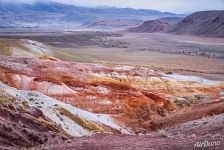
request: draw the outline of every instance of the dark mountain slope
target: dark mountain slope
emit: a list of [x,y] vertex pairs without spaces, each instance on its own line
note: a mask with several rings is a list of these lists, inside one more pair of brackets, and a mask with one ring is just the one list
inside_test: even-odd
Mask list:
[[186,17],[174,25],[169,29],[169,32],[177,34],[187,34],[192,35],[207,36],[224,37],[224,11],[200,11],[202,12],[197,12],[190,15]]
[[184,18],[182,17],[164,17],[157,19],[160,20],[164,22],[166,22],[170,24],[174,24],[178,22]]
[[147,21],[140,25],[135,27],[131,28],[128,29],[129,32],[138,32],[142,33],[143,32],[150,33],[157,32],[161,32],[165,31],[166,28],[169,24],[165,22],[163,22],[159,20],[149,20],[151,21]]

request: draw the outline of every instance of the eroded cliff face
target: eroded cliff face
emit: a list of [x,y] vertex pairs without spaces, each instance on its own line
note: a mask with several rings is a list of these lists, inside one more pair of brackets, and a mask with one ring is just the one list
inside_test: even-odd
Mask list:
[[[45,53],[44,46],[36,44],[31,41],[25,41],[31,43],[30,49],[35,50],[32,45],[39,46],[38,52],[42,52],[46,57],[38,55],[39,58],[0,56],[0,117],[0,130],[8,129],[11,132],[0,132],[4,138],[0,142],[10,145],[26,146],[31,146],[44,143],[55,138],[60,138],[65,139],[76,136],[80,136],[91,135],[97,133],[124,134],[132,134],[145,133],[164,126],[164,122],[168,122],[174,118],[182,117],[187,122],[195,119],[199,119],[206,115],[211,116],[213,108],[204,109],[202,105],[203,110],[200,116],[192,117],[189,119],[184,118],[185,113],[181,113],[181,109],[187,109],[190,105],[204,102],[213,103],[213,101],[219,101],[223,103],[224,82],[218,81],[211,81],[197,77],[178,75],[180,74],[166,74],[162,72],[157,72],[143,67],[139,67],[115,65],[107,65],[80,63],[61,61],[56,59]],[[221,107],[215,114],[219,114],[224,111]],[[194,109],[188,109],[190,116]],[[178,112],[176,116],[171,114]],[[18,123],[18,126],[13,126]],[[53,136],[54,138],[48,138]]]
[[55,140],[63,139],[64,140],[70,138],[71,136],[60,128],[59,126],[55,124],[44,115],[42,111],[37,108],[32,106],[23,99],[17,98],[8,94],[2,84],[0,82],[0,135],[1,139],[0,140],[1,146],[12,146],[16,148],[21,147],[31,147],[46,143]]
[[97,64],[88,64],[58,61],[46,60],[34,58],[0,57],[1,61],[0,66],[0,80],[5,84],[20,90],[37,91],[43,94],[71,105],[94,113],[101,113],[113,116],[126,124],[133,124],[133,122],[141,125],[145,122],[149,121],[156,117],[164,116],[168,113],[177,109],[175,102],[175,100],[189,99],[195,96],[195,100],[201,100],[210,97],[218,97],[220,92],[223,90],[223,83],[219,82],[210,82],[201,78],[186,77],[179,75],[168,75],[155,72],[146,68],[140,68],[128,66],[104,66]]
[[[113,116],[120,120],[125,120],[121,123],[128,124],[134,124],[130,122],[141,124],[155,117],[160,116],[160,110],[167,111],[171,111],[175,109],[175,105],[170,101],[152,92],[131,85],[127,79],[122,75],[123,71],[115,68],[104,67],[100,65],[73,63],[58,61],[52,61],[33,58],[10,58],[2,57],[1,70],[0,77],[1,81],[10,86],[20,90],[37,91],[53,98],[72,105],[79,108],[95,113],[101,113]],[[120,77],[113,78],[113,73],[119,73]]]

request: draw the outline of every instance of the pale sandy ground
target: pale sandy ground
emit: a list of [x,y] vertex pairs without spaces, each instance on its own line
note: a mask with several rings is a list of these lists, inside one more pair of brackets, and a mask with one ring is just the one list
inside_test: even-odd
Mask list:
[[[124,37],[102,37],[108,40],[120,41],[127,43],[127,48],[122,48],[110,47],[108,48],[97,45],[95,39],[91,40],[88,34],[79,39],[80,33],[59,33],[55,32],[51,33],[46,33],[11,33],[9,34],[1,33],[0,36],[6,36],[13,37],[18,36],[19,39],[24,37],[43,41],[46,44],[51,44],[50,48],[53,50],[51,55],[63,60],[85,62],[89,62],[109,64],[120,64],[149,67],[156,70],[168,71],[200,76],[210,79],[219,80],[224,80],[224,59],[216,58],[212,58],[200,56],[202,52],[212,57],[224,57],[224,38],[201,37],[178,35],[171,35],[159,33],[149,34],[151,33],[123,33]],[[55,47],[55,43],[62,43]]]
[[[111,39],[128,42],[128,48],[104,48],[97,46],[88,46],[76,48],[60,48],[57,50],[70,53],[76,55],[76,59],[86,62],[94,62],[105,63],[120,64],[133,65],[144,66],[152,68],[158,70],[172,71],[186,74],[197,75],[205,77],[211,79],[215,79],[224,80],[224,59],[211,58],[205,57],[195,54],[197,50],[200,53],[204,52],[210,55],[215,55],[224,56],[224,38],[201,37],[187,36],[182,36],[162,34],[150,34],[124,33],[124,37],[117,37]],[[138,50],[142,48],[150,49],[160,49],[160,51],[146,51]],[[183,51],[192,52],[192,56],[188,54],[182,54]]]

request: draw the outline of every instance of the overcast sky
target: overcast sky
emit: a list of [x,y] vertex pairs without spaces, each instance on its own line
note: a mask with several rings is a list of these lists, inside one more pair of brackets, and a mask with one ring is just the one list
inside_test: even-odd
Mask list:
[[[153,9],[161,11],[165,11],[177,13],[188,13],[196,11],[205,10],[224,10],[224,0],[51,0],[53,1],[70,4],[88,6],[101,6],[99,5],[108,6],[125,7],[140,8],[149,9]],[[4,0],[7,1],[21,1],[26,2],[41,1],[39,0]],[[46,0],[40,0],[43,1],[48,1]]]

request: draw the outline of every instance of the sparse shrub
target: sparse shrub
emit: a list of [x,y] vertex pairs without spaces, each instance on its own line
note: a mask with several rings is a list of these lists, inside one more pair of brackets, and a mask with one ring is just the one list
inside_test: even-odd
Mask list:
[[167,75],[171,75],[174,74],[170,71],[166,72]]
[[159,137],[169,137],[169,134],[164,130],[158,130],[157,133]]
[[200,100],[204,99],[204,96],[200,95],[194,95],[195,100]]
[[158,108],[157,111],[160,116],[165,117],[166,116],[166,112],[165,109],[161,108]]
[[40,109],[44,107],[38,105],[37,108],[41,108]]
[[29,109],[29,105],[27,101],[23,101],[22,104],[25,109]]
[[22,132],[27,133],[29,132],[25,129],[23,129]]
[[195,95],[193,96],[186,96],[180,99],[177,99],[174,101],[177,105],[178,106],[181,108],[186,107],[188,107],[192,105],[193,104],[195,104],[199,102],[204,99],[204,96],[200,95]]
[[187,100],[179,100],[177,99],[174,101],[179,108],[188,107],[190,106],[190,102]]
[[54,134],[52,134],[51,137],[54,138],[57,136]]

